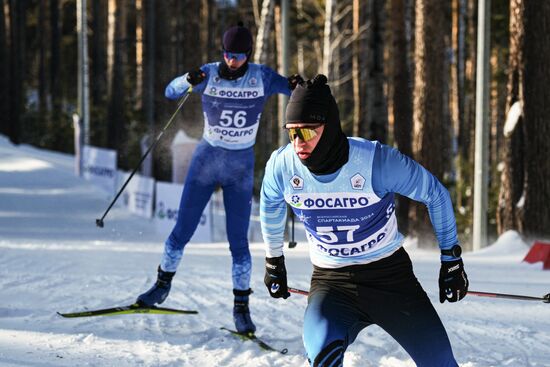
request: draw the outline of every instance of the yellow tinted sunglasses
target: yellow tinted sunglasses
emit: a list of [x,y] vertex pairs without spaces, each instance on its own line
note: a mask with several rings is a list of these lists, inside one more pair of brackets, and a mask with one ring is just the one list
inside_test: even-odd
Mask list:
[[296,136],[298,137],[305,142],[312,140],[312,139],[318,135],[316,131],[314,131],[320,127],[321,126],[314,126],[316,127],[305,128],[307,127],[289,128],[286,129],[288,133],[290,141],[292,142],[295,140]]

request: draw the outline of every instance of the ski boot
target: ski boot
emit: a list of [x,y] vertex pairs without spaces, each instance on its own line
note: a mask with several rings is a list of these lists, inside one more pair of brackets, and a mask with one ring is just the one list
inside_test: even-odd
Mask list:
[[249,301],[249,296],[252,292],[252,289],[244,290],[240,290],[234,289],[233,292],[235,297],[234,300],[233,317],[236,329],[239,333],[244,334],[253,333],[257,330],[255,326],[251,319],[248,305]]

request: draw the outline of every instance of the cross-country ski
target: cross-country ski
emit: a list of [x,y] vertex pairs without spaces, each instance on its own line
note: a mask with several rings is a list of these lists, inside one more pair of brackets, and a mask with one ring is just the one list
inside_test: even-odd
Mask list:
[[262,349],[266,351],[274,351],[284,355],[288,353],[288,348],[280,349],[280,350],[273,347],[261,339],[257,337],[254,333],[239,333],[238,331],[229,329],[222,326],[220,329],[228,332],[240,339],[244,341],[248,340],[258,345]]
[[67,313],[57,312],[58,315],[65,318],[90,317],[97,316],[111,316],[129,314],[175,314],[173,315],[182,314],[197,314],[199,311],[191,310],[185,310],[152,306],[144,306],[137,303],[131,304],[133,305],[101,309],[81,311],[79,312],[71,312]]

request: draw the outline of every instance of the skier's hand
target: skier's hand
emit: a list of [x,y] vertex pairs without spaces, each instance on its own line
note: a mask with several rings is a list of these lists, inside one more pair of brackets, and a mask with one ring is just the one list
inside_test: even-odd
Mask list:
[[291,91],[295,89],[297,85],[303,82],[304,80],[301,75],[297,74],[294,74],[287,78],[289,88]]
[[285,265],[284,260],[284,255],[279,257],[271,258],[266,258],[264,282],[268,290],[270,295],[275,298],[282,298],[286,299],[290,296],[287,285],[287,277]]
[[206,75],[206,73],[200,69],[196,69],[198,70],[189,71],[187,75],[187,81],[193,86],[195,86],[201,83],[205,79]]
[[138,296],[137,301],[135,302],[148,306],[152,306],[156,304],[162,304],[167,297],[171,288],[171,282],[176,272],[164,272],[159,265],[157,280],[153,286],[146,292]]
[[446,300],[450,302],[458,302],[466,296],[469,284],[467,276],[464,270],[464,267],[462,259],[452,261],[442,261],[441,265],[439,278],[440,300],[441,304]]

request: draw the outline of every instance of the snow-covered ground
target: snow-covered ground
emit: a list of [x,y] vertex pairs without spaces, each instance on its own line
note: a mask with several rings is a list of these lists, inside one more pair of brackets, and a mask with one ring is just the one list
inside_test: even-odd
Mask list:
[[[243,342],[220,330],[221,326],[232,327],[232,301],[229,252],[227,244],[190,244],[173,283],[171,295],[163,306],[199,310],[199,315],[133,315],[72,319],[64,319],[56,315],[56,311],[65,312],[129,304],[154,281],[164,238],[156,233],[152,223],[117,207],[109,213],[102,230],[94,224],[111,199],[87,182],[74,176],[72,157],[24,146],[14,147],[0,135],[0,366],[198,366],[306,366],[301,338],[302,317],[307,298],[294,294],[287,301],[270,299],[263,285],[263,244],[251,244],[254,265],[252,285],[255,292],[251,301],[252,316],[258,327],[257,335],[278,348],[288,348],[288,355],[262,351],[252,342]],[[469,296],[457,304],[439,304],[437,297],[438,255],[435,251],[418,250],[408,245],[417,276],[430,296],[448,331],[455,354],[461,366],[550,366],[550,304]],[[542,296],[550,291],[550,271],[543,271],[541,263],[529,264],[520,262],[529,248],[513,233],[508,233],[484,251],[464,255],[472,290]],[[365,329],[346,353],[345,366],[415,366],[403,349],[379,328],[374,326]],[[304,243],[299,243],[297,248],[286,250],[290,286],[307,289],[311,268]]]

